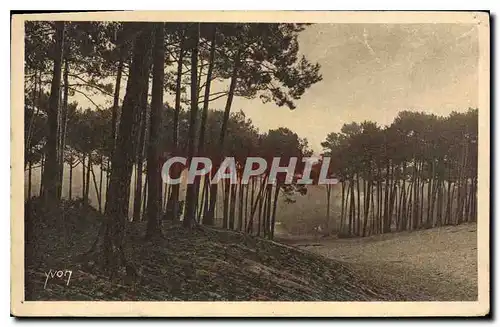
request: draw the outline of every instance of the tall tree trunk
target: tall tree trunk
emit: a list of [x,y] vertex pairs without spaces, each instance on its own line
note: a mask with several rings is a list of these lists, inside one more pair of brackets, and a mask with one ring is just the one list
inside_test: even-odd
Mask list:
[[373,186],[373,181],[372,179],[371,186],[371,191],[370,189],[371,194],[372,212],[372,217],[370,226],[370,230],[369,234],[371,235],[371,234],[375,233],[376,218],[375,215],[375,200]]
[[272,184],[268,184],[267,186],[266,184],[265,194],[263,218],[263,223],[264,221],[263,227],[264,237],[269,237],[270,229],[270,214],[271,196]]
[[28,196],[28,200],[31,199],[32,187],[32,160],[29,160],[28,167],[28,190],[27,192]]
[[[388,224],[388,228],[387,232],[391,232],[392,225],[393,221],[393,218],[394,208],[397,201],[397,183],[393,181],[392,183],[391,181],[391,190],[389,200],[389,205]],[[390,179],[393,179],[392,175]]]
[[344,204],[345,198],[345,183],[343,180],[341,183],[341,213],[340,222],[339,233],[342,234],[344,226],[345,221],[344,220],[345,208]]
[[116,132],[118,117],[118,112],[120,96],[120,92],[122,76],[126,54],[127,50],[125,45],[121,44],[119,51],[119,58],[118,62],[114,93],[112,110],[111,131],[112,143],[111,154],[112,154],[116,145]]
[[389,192],[391,187],[389,179],[390,179],[389,174],[390,166],[389,162],[387,162],[386,167],[386,175],[384,191],[383,212],[383,228],[382,233],[386,233],[390,232],[390,226],[389,207]]
[[229,226],[229,211],[230,191],[230,185],[229,180],[223,180],[223,223],[222,227],[224,228],[228,228]]
[[[264,196],[265,191],[263,191],[263,193],[258,195],[258,220],[257,235],[258,237],[261,235],[262,223],[262,214],[263,202],[265,197]],[[264,187],[263,189],[265,189]]]
[[[173,151],[172,156],[176,156],[179,155],[179,121],[180,113],[182,76],[183,72],[183,64],[185,49],[184,50],[186,39],[182,34],[179,46],[179,52],[177,64],[176,91],[175,102],[175,107],[173,121]],[[173,217],[166,217],[176,221],[179,217],[179,202],[180,184],[175,184],[171,186],[171,192],[167,204],[167,213],[171,213]],[[182,171],[178,165],[174,165],[172,171],[173,178],[180,178]]]
[[270,238],[273,239],[274,237],[275,229],[276,217],[277,207],[278,203],[279,193],[281,186],[279,182],[277,182],[274,194],[273,205],[271,220],[271,225]]
[[361,215],[360,194],[360,179],[359,174],[357,174],[356,179],[357,197],[357,218],[355,234],[358,236],[360,235],[360,219]]
[[350,206],[350,215],[349,234],[351,236],[355,234],[355,210],[356,212],[355,205],[355,199],[354,184],[354,180],[352,177],[350,181],[351,192],[350,201],[351,199]]
[[[146,177],[146,179],[143,187],[142,196],[143,194],[142,205],[142,212],[145,213],[146,213],[147,205],[147,200],[148,196],[147,192],[148,188],[148,181]],[[143,217],[141,220],[142,221]]]
[[366,185],[364,195],[365,200],[364,213],[364,223],[363,227],[362,236],[367,236],[367,226],[368,218],[370,207],[370,195],[372,187],[371,177],[367,182],[363,181],[364,186],[366,182]]
[[408,187],[408,200],[407,204],[408,206],[406,210],[408,215],[407,224],[408,222],[407,228],[409,231],[413,230],[413,195],[414,185],[414,181],[410,181]]
[[444,216],[444,224],[446,225],[450,224],[451,220],[451,212],[453,205],[453,200],[452,191],[453,182],[449,180],[448,181],[448,188],[446,206],[446,210]]
[[418,196],[419,184],[418,173],[419,175],[418,165],[417,161],[416,163],[415,161],[414,174],[414,180],[413,187],[414,185],[413,194],[413,202],[412,200],[413,207],[413,211],[412,216],[413,220],[412,227],[413,231],[419,227],[418,221],[419,217],[419,209],[418,211],[419,205]]
[[232,184],[231,182],[230,187],[230,195],[231,199],[230,200],[229,219],[229,229],[234,230],[235,226],[235,221],[236,201],[236,197],[237,191],[236,193],[237,184]]
[[[261,178],[261,184],[258,192],[256,198],[255,202],[253,202],[253,191],[252,194],[252,200],[253,204],[251,209],[250,218],[247,228],[247,232],[253,231],[254,217],[257,209],[257,205],[259,205],[259,215],[260,215],[261,207],[261,203],[262,195],[266,181],[267,181],[267,175],[262,177]],[[259,222],[258,224],[259,228],[258,233],[258,237],[260,234],[260,216],[259,217]]]
[[207,177],[205,176],[203,185],[200,180],[200,185],[202,185],[202,189],[201,198],[200,204],[198,208],[197,218],[197,222],[202,222],[203,213],[205,208],[205,203],[206,197],[207,197],[205,184],[206,180]]
[[[210,191],[210,183],[211,175],[209,172],[206,176],[205,174],[203,189],[204,187],[204,191],[205,197],[204,196],[203,216],[203,221],[205,221],[205,216],[206,216],[209,209]],[[213,223],[207,222],[208,225],[212,224],[213,226]]]
[[135,40],[132,63],[130,67],[125,96],[123,103],[115,150],[112,157],[112,170],[110,178],[109,190],[106,197],[106,215],[108,219],[104,231],[103,243],[101,249],[105,255],[103,265],[113,277],[120,266],[125,266],[130,271],[137,273],[133,266],[129,265],[125,257],[123,249],[123,241],[125,229],[125,223],[128,216],[131,177],[135,153],[131,150],[130,144],[137,138],[135,125],[140,115],[140,107],[143,102],[142,98],[149,76],[149,60],[152,29],[150,23],[135,23],[141,30]]
[[73,171],[74,166],[73,168],[74,161],[73,163],[74,158],[73,155],[73,151],[71,151],[70,153],[70,157],[69,174],[69,186],[68,195],[70,202],[72,199],[72,189]]
[[[219,153],[215,156],[216,163],[214,164],[213,171],[217,171],[220,166],[222,162],[224,148],[224,144],[227,126],[229,120],[232,103],[234,97],[234,93],[236,88],[237,80],[240,64],[241,49],[239,49],[236,54],[234,59],[230,85],[225,107],[219,140]],[[216,205],[216,197],[218,184],[214,183],[211,188],[210,203],[210,208],[208,214],[209,217],[206,219],[213,219],[214,212]]]
[[443,197],[444,193],[443,191],[444,185],[444,181],[440,179],[438,180],[437,189],[438,187],[437,194],[437,208],[436,225],[440,227],[443,223],[442,219],[443,211]]
[[244,208],[244,212],[243,217],[244,221],[243,223],[242,230],[247,226],[248,218],[248,204],[249,192],[250,188],[248,183],[244,185],[245,189],[245,193]]
[[[205,87],[203,106],[200,127],[198,150],[199,155],[204,156],[205,136],[209,105],[212,76],[213,72],[215,55],[216,45],[216,38],[217,32],[215,23],[212,26],[212,35],[210,51],[209,60],[209,64],[206,78]],[[214,214],[204,214],[202,223],[206,225],[214,225]],[[204,183],[207,187],[209,184],[205,178]],[[199,185],[196,185],[196,189],[198,193]],[[208,208],[204,210],[207,212],[210,210]],[[208,191],[207,193],[207,199],[208,197]]]
[[332,184],[327,184],[326,187],[327,206],[326,207],[326,219],[325,223],[326,225],[326,229],[324,230],[328,230],[329,226],[330,216],[330,210],[331,192]]
[[93,181],[96,194],[96,195],[98,202],[98,208],[99,212],[102,212],[101,196],[97,182],[94,170],[92,165],[89,165],[92,176],[92,179]]
[[160,220],[161,198],[161,170],[159,158],[160,155],[159,146],[161,119],[161,113],[163,106],[163,88],[165,71],[165,47],[164,42],[165,36],[164,27],[165,23],[157,23],[155,26],[155,42],[153,56],[153,82],[151,104],[151,111],[149,117],[149,135],[147,159],[148,202],[147,211],[147,218],[148,220],[146,232],[146,239],[150,239],[157,236],[161,235]]
[[424,207],[423,203],[424,197],[425,180],[422,178],[421,177],[420,192],[420,202],[419,221],[419,228],[420,228],[424,227],[423,216],[424,211]]
[[141,220],[142,193],[143,185],[144,152],[147,124],[147,112],[149,81],[149,75],[148,80],[144,89],[144,93],[142,97],[142,109],[139,126],[140,130],[138,139],[137,144],[137,151],[136,174],[135,178],[136,180],[134,198],[133,217],[133,221],[137,222]]
[[245,184],[241,183],[241,178],[239,179],[238,190],[239,190],[238,197],[239,201],[238,206],[238,217],[237,230],[240,231],[242,230],[243,222],[243,213],[244,209],[243,205],[244,201],[244,185]]
[[[40,85],[40,91],[41,89],[41,83],[38,83],[37,70],[35,70],[33,80],[34,88],[33,86],[32,108],[32,112],[30,116],[27,134],[25,134],[25,144],[24,142],[25,150],[25,158],[24,167],[26,168],[29,160],[26,160],[27,157],[26,154],[31,154],[32,150],[31,137],[32,139],[34,121],[36,116],[38,115],[39,107],[39,103],[37,106],[37,85]],[[41,76],[41,71],[40,74]]]
[[[195,142],[196,132],[196,121],[198,114],[198,87],[197,83],[198,79],[197,75],[198,61],[198,48],[200,28],[199,23],[197,23],[193,25],[193,29],[191,41],[191,87],[190,85],[191,103],[189,124],[188,135],[187,156],[190,162],[191,161],[196,152],[196,146]],[[196,197],[196,193],[194,185],[189,183],[186,190],[186,207],[183,224],[186,227],[190,227],[196,223],[196,207],[198,200]]]
[[401,230],[406,230],[407,228],[407,209],[406,211],[407,206],[407,202],[406,181],[406,164],[407,163],[403,162],[402,167],[402,185],[401,189],[402,193],[402,198],[400,202],[401,211],[402,219]]
[[42,179],[43,189],[42,187],[44,203],[50,207],[58,201],[58,190],[59,186],[58,169],[58,153],[59,111],[59,102],[61,78],[62,58],[64,42],[64,36],[65,26],[63,21],[58,21],[54,23],[55,27],[55,38],[53,64],[53,75],[51,85],[51,91],[49,99],[49,105],[47,109],[48,135],[45,147],[46,151],[46,160],[45,167]]
[[[249,214],[247,210],[246,225],[246,232],[250,234],[253,234],[253,217],[249,219],[250,212]],[[252,210],[252,206],[254,202],[255,194],[255,184],[256,178],[254,177],[251,178],[252,181],[250,201],[250,211]]]
[[85,173],[86,172],[85,167],[85,161],[86,155],[83,151],[82,156],[82,196],[81,194],[83,202],[85,203],[86,186],[86,182]]
[[92,167],[93,163],[92,162],[91,155],[89,152],[88,157],[88,162],[86,176],[86,186],[84,199],[84,203],[88,205],[89,204],[90,204],[89,198],[90,182],[90,174]]
[[[103,201],[102,197],[103,187],[103,157],[101,154],[100,163],[100,170],[99,187],[99,202]],[[102,212],[102,210],[101,205],[99,211]]]
[[65,57],[64,64],[64,73],[63,78],[64,82],[63,95],[63,100],[61,114],[61,130],[59,142],[60,142],[59,161],[59,169],[58,174],[59,178],[58,193],[58,199],[60,199],[62,195],[63,180],[64,164],[64,156],[66,140],[66,135],[68,116],[68,83],[69,66],[68,61]]
[[39,193],[39,197],[42,197],[43,195],[43,188],[42,177],[44,173],[45,159],[45,157],[42,152],[41,156],[40,173]]

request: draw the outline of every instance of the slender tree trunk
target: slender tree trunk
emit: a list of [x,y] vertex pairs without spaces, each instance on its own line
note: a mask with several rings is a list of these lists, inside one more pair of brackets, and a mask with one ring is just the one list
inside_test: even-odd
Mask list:
[[[391,232],[392,225],[393,221],[393,217],[394,209],[397,199],[397,185],[398,184],[393,181],[391,184],[391,190],[389,200],[389,205],[388,224],[388,232]],[[393,180],[393,178],[391,175],[391,179]]]
[[42,152],[41,158],[40,171],[40,175],[39,192],[39,197],[42,197],[43,195],[43,186],[42,179],[44,168],[45,162],[44,164],[45,159],[44,159],[45,157]]
[[[29,123],[28,127],[27,136],[25,133],[25,144],[24,142],[25,150],[25,154],[30,154],[32,151],[32,147],[31,140],[33,132],[33,127],[35,118],[38,114],[39,109],[39,105],[37,105],[37,85],[40,85],[40,90],[42,85],[38,83],[37,74],[37,70],[35,70],[33,81],[34,85],[33,89],[32,106],[32,112],[29,119]],[[25,160],[24,167],[26,168],[28,161],[25,156]],[[40,74],[41,76],[41,71]]]
[[266,209],[265,213],[266,229],[266,235],[269,239],[271,236],[271,215],[272,195],[272,191],[273,185],[269,184],[267,189],[266,198]]
[[[198,114],[198,87],[197,83],[198,77],[197,78],[198,56],[199,28],[199,23],[193,24],[193,34],[191,40],[191,88],[190,86],[191,99],[190,118],[189,123],[188,136],[187,157],[191,160],[196,152],[195,135],[196,137],[196,121]],[[195,223],[196,207],[197,201],[195,188],[193,184],[188,184],[186,192],[186,208],[184,217],[183,226],[190,227]]]
[[362,236],[367,236],[367,228],[368,216],[370,208],[370,195],[372,186],[371,183],[371,177],[367,182],[363,181],[363,184],[366,185],[365,188],[364,197],[365,201],[364,212],[364,223],[363,227]]
[[[100,169],[99,188],[99,202],[101,202],[103,201],[102,197],[103,193],[103,157],[101,154],[100,167],[99,165]],[[102,210],[104,206],[100,206],[99,212],[103,212]]]
[[32,188],[32,160],[29,160],[28,167],[28,190],[27,192],[28,196],[28,200],[32,199],[31,198]]
[[[111,131],[112,142],[113,140],[111,152],[112,154],[116,144],[116,133],[118,117],[118,113],[119,105],[121,84],[122,76],[124,65],[124,61],[126,60],[127,48],[124,44],[119,44],[119,56],[117,68],[117,73],[115,83],[112,112]],[[120,37],[119,43],[124,42]]]
[[245,195],[244,212],[244,218],[243,229],[247,226],[248,220],[248,207],[249,189],[249,184],[246,184],[245,187]]
[[235,226],[235,217],[236,201],[236,197],[237,191],[236,193],[237,184],[230,184],[230,200],[229,219],[229,229],[234,230]]
[[329,227],[330,215],[330,206],[331,194],[331,190],[332,186],[329,184],[327,184],[326,187],[327,206],[326,207],[326,222],[325,220],[326,225],[326,229],[327,231]]
[[86,176],[86,185],[84,202],[86,205],[90,204],[89,198],[90,182],[90,174],[92,167],[93,164],[91,159],[91,155],[89,152],[88,156],[89,160],[88,161]]
[[134,196],[133,221],[137,222],[141,220],[142,193],[143,185],[144,152],[147,124],[147,110],[149,82],[149,75],[148,80],[146,85],[142,99],[142,109],[140,121],[139,125],[140,129],[138,141],[137,152],[136,174],[135,178],[136,180]]
[[[228,121],[229,121],[231,107],[234,96],[240,64],[241,49],[239,49],[236,54],[234,59],[233,68],[230,85],[225,107],[219,140],[219,152],[217,156],[213,171],[217,171],[219,168],[222,161],[223,155],[224,144]],[[210,204],[210,208],[208,214],[209,217],[206,219],[213,219],[213,216],[216,204],[217,184],[213,183],[211,189]]]
[[406,211],[408,216],[406,229],[411,230],[409,231],[413,230],[413,206],[413,192],[414,186],[413,188],[414,180],[410,181],[408,187],[408,192],[407,190],[408,195],[407,200],[408,198]]
[[203,185],[200,180],[200,185],[202,185],[202,188],[201,199],[200,204],[198,209],[197,220],[198,222],[202,223],[203,216],[205,208],[205,203],[207,195],[205,185],[207,177],[206,175],[204,178]]
[[[215,23],[212,26],[212,34],[208,67],[207,75],[205,84],[205,88],[203,106],[201,119],[200,126],[200,130],[198,146],[198,154],[202,156],[205,155],[204,151],[206,128],[208,113],[209,101],[211,86],[212,76],[214,65],[215,54],[216,44],[216,37],[217,33]],[[203,215],[203,224],[209,225],[213,225],[213,215]],[[195,182],[195,187],[196,197],[199,193],[199,188],[201,177],[197,176]],[[205,188],[202,192],[205,193]],[[201,79],[201,73],[199,77]]]
[[444,181],[440,179],[438,181],[437,189],[438,187],[437,194],[437,208],[436,225],[440,227],[443,223],[442,219],[443,209],[443,195]]
[[[179,121],[180,113],[182,76],[183,70],[183,63],[185,50],[184,50],[186,39],[182,34],[180,42],[177,66],[176,94],[175,99],[175,106],[173,122],[173,152],[172,156],[177,156],[179,153]],[[175,221],[178,220],[179,214],[179,202],[180,184],[175,184],[171,186],[171,193],[167,203],[167,211],[172,213],[171,219]],[[174,166],[172,172],[173,178],[179,178],[182,172],[178,166]]]
[[453,204],[453,200],[452,189],[453,184],[449,179],[448,181],[448,188],[446,206],[446,211],[444,215],[444,224],[447,225],[451,223],[451,212]]
[[62,195],[63,178],[64,166],[64,158],[66,139],[66,135],[68,115],[68,80],[69,66],[68,61],[66,58],[64,61],[64,73],[63,77],[64,83],[63,96],[63,100],[61,114],[62,114],[61,121],[61,132],[60,137],[59,166],[59,170],[58,174],[59,176],[58,195],[58,199],[60,199]]
[[[251,195],[250,200],[250,210],[252,210],[252,204],[254,203],[255,193],[255,182],[256,178],[254,177],[252,177]],[[253,217],[250,218],[250,221],[248,217],[248,211],[246,221],[248,222],[246,223],[247,229],[247,233],[253,234]]]
[[238,194],[239,201],[238,206],[238,219],[237,230],[240,231],[242,230],[243,222],[243,214],[244,206],[243,208],[244,196],[244,190],[243,186],[244,186],[241,182],[241,177],[239,180],[238,189],[239,193]]
[[73,156],[73,152],[71,152],[70,156],[69,175],[69,186],[68,195],[70,202],[72,199],[72,190],[73,172],[73,164],[74,164],[73,160],[74,160]]
[[376,218],[375,215],[375,202],[373,186],[373,181],[372,179],[371,186],[371,191],[370,189],[371,197],[372,208],[371,213],[372,211],[372,217],[370,226],[370,230],[369,234],[371,235],[371,234],[375,233]]
[[[204,197],[203,216],[203,221],[205,220],[205,216],[206,216],[209,209],[210,191],[210,183],[211,175],[209,172],[206,176],[205,174],[204,183],[204,191],[205,197]],[[206,222],[209,223],[210,225],[210,222]],[[213,221],[212,224],[213,226]]]
[[159,144],[161,120],[161,113],[163,105],[164,73],[165,50],[164,45],[164,23],[155,23],[155,39],[153,57],[153,69],[152,98],[149,125],[149,137],[147,151],[147,178],[146,182],[148,186],[147,213],[147,221],[146,239],[150,239],[161,235],[160,217],[161,199],[161,187],[162,183],[161,176],[161,170],[159,158],[160,153],[159,148]]
[[275,230],[276,216],[278,202],[279,194],[281,186],[279,182],[277,182],[274,194],[274,197],[272,207],[271,226],[270,235],[270,239],[273,239],[274,237]]
[[137,138],[135,125],[140,115],[140,107],[143,102],[142,98],[149,76],[149,62],[152,27],[149,23],[132,23],[142,28],[135,40],[132,63],[130,67],[128,80],[116,142],[116,147],[113,153],[111,166],[112,170],[110,178],[109,190],[106,197],[107,204],[106,208],[107,224],[105,225],[103,243],[101,249],[104,255],[103,265],[113,277],[121,266],[127,267],[127,272],[132,271],[137,274],[135,268],[128,263],[123,250],[123,241],[125,229],[125,223],[128,217],[128,211],[130,195],[130,186],[133,163],[134,153],[130,148],[131,141]]
[[223,180],[223,228],[228,228],[229,226],[229,211],[230,191],[230,185],[229,180]]
[[[143,194],[142,205],[142,212],[145,213],[146,213],[147,207],[147,200],[148,196],[147,192],[148,188],[148,181],[146,177],[146,179],[143,187],[142,196]],[[142,219],[141,220],[142,222]]]
[[355,218],[356,213],[355,204],[354,180],[352,177],[350,183],[351,188],[351,192],[350,215],[350,226],[349,235],[354,235],[356,230],[355,227],[355,222],[356,216]]
[[401,208],[402,221],[401,230],[406,230],[407,228],[407,209],[406,211],[407,205],[407,201],[406,180],[406,164],[407,163],[403,162],[402,167],[402,185],[401,189],[402,193],[402,197],[400,206]]
[[361,210],[360,191],[360,178],[358,173],[356,177],[357,198],[357,218],[355,234],[358,236],[360,235],[360,224]]
[[94,185],[95,190],[97,199],[98,201],[98,208],[99,212],[102,212],[101,196],[97,182],[94,170],[92,165],[89,165],[92,176],[92,178]]
[[[262,195],[266,181],[267,181],[267,175],[262,177],[261,178],[261,184],[259,190],[257,194],[256,199],[252,206],[250,215],[250,219],[247,227],[247,231],[249,231],[253,230],[254,216],[257,209],[257,205],[259,205],[259,219],[258,224],[259,228],[258,233],[258,237],[260,234],[260,219],[261,203]],[[253,191],[252,193],[252,203],[253,201]]]
[[86,172],[85,166],[85,162],[86,154],[84,153],[82,153],[82,199],[85,204],[86,185],[85,171]]
[[414,230],[419,228],[418,223],[419,215],[418,204],[419,206],[418,195],[419,186],[418,171],[418,164],[416,161],[415,165],[413,178],[414,176],[413,188],[414,186],[413,193],[413,202],[412,200],[413,207],[412,220],[413,218],[412,229]]
[[341,203],[341,213],[340,222],[339,233],[342,234],[343,232],[345,221],[344,222],[345,211],[345,207],[344,203],[345,199],[345,183],[343,180],[341,183],[341,194],[342,192],[341,198],[342,196]]
[[261,232],[262,222],[262,215],[263,201],[265,197],[263,195],[259,195],[258,198],[258,223],[257,232],[257,236],[260,236]]
[[45,167],[42,179],[43,189],[42,187],[44,203],[50,207],[58,201],[57,193],[59,188],[58,169],[58,151],[59,111],[59,101],[61,78],[62,58],[64,42],[64,36],[65,26],[63,21],[58,21],[54,23],[55,25],[55,39],[53,63],[53,75],[51,85],[51,91],[49,99],[49,105],[47,109],[48,133],[45,147],[46,151],[46,160]]

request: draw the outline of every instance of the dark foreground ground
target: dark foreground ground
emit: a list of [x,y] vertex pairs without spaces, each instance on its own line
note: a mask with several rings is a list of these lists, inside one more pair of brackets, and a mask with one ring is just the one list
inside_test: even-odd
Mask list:
[[[66,208],[64,218],[56,217],[49,222],[39,222],[31,239],[34,245],[27,244],[28,256],[25,273],[25,300],[64,300],[87,301],[105,300],[140,301],[170,301],[175,300],[218,301],[278,300],[285,301],[341,301],[407,300],[413,297],[390,288],[378,286],[364,280],[350,265],[297,248],[234,232],[209,228],[185,229],[180,226],[163,226],[164,239],[153,243],[144,241],[142,237],[145,224],[129,224],[126,243],[126,257],[138,267],[140,278],[133,282],[123,278],[112,282],[94,267],[82,262],[78,256],[89,249],[96,237],[103,217],[92,209]],[[69,273],[59,279],[54,271],[72,271],[68,282]]]

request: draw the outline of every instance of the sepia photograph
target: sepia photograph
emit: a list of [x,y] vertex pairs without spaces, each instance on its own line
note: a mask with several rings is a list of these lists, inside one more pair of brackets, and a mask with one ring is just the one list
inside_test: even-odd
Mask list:
[[11,314],[18,316],[433,316],[486,315],[490,310],[489,225],[490,213],[490,17],[488,12],[251,12],[116,12],[17,14],[12,16],[11,145]]

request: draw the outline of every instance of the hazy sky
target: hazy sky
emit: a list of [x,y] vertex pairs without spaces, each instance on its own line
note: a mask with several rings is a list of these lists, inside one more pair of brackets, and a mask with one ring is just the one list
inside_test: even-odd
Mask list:
[[[278,107],[270,103],[264,104],[258,99],[253,100],[238,98],[234,99],[232,111],[243,110],[261,131],[284,126],[307,138],[310,145],[317,154],[321,151],[321,143],[329,132],[338,132],[343,124],[355,121],[371,120],[383,125],[391,123],[399,111],[405,109],[427,111],[446,116],[453,110],[463,111],[470,107],[477,107],[478,99],[478,34],[475,25],[445,24],[317,24],[308,27],[299,37],[300,50],[309,60],[320,64],[323,80],[314,85],[296,102],[297,108],[292,111],[284,107]],[[225,97],[211,104],[213,108],[224,108]],[[78,101],[85,107],[84,100],[78,97]]]

